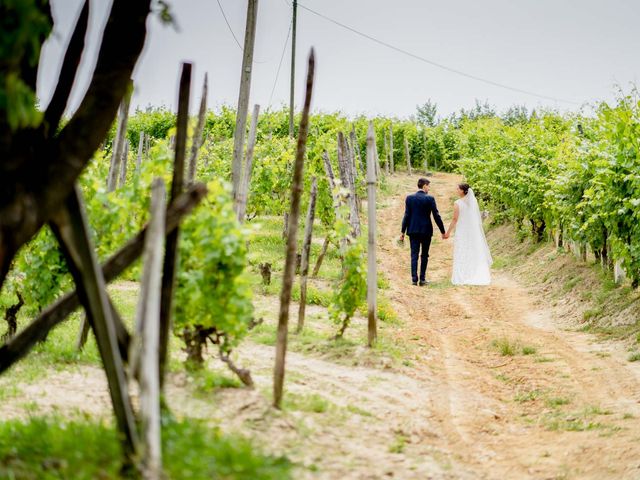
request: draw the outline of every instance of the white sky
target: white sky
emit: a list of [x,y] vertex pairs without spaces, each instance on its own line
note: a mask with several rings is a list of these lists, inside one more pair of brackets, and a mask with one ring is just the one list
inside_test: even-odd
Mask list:
[[[580,103],[614,98],[616,84],[628,91],[640,71],[640,1],[634,0],[321,0],[300,0],[301,4],[371,36],[448,67],[517,88]],[[574,110],[575,105],[545,100],[478,82],[434,67],[370,41],[298,7],[298,24],[296,102],[301,103],[306,54],[311,46],[316,47],[317,73],[313,105],[316,110],[391,115],[402,117],[414,114],[416,105],[432,98],[442,116],[473,105],[475,99],[487,100],[501,111],[514,103]],[[169,0],[179,30],[161,24],[155,14],[149,21],[147,43],[134,75],[136,89],[132,104],[175,107],[180,62],[186,60],[195,62],[192,110],[197,104],[205,71],[210,75],[209,108],[237,102],[242,53],[228,29],[216,0]],[[267,107],[290,21],[289,0],[260,0],[250,103]],[[37,90],[44,106],[50,98],[63,53],[82,1],[78,0],[51,0],[55,22],[54,37],[46,44]],[[111,1],[93,0],[88,43],[91,53],[84,58],[71,105],[75,109],[88,83],[98,44]],[[243,42],[247,0],[219,0],[238,39]],[[273,107],[288,103],[290,48],[289,42],[273,98]]]

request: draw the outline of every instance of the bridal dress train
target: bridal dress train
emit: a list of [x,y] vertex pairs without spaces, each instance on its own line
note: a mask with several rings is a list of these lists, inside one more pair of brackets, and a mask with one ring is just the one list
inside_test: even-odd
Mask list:
[[452,280],[453,285],[489,285],[491,281],[491,273],[490,268],[493,262],[483,229],[482,220],[477,200],[471,188],[466,195],[455,202],[459,210],[458,222],[455,229]]

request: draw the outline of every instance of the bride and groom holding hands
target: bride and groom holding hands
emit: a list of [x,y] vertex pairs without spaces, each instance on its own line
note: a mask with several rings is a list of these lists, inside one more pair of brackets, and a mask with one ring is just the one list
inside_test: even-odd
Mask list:
[[[477,200],[473,191],[466,182],[459,184],[456,192],[459,198],[454,204],[454,216],[447,231],[438,211],[434,197],[429,195],[430,181],[422,177],[418,181],[418,191],[406,197],[405,204],[405,212],[402,223],[402,233],[399,241],[404,242],[405,233],[409,236],[411,253],[411,272],[413,285],[423,286],[428,284],[426,277],[430,246],[433,233],[432,217],[441,233],[443,241],[449,238],[455,230],[452,275],[451,280],[454,285],[489,285],[491,281],[491,269],[492,259],[483,229],[482,218]],[[420,259],[420,268],[418,277],[418,259]]]

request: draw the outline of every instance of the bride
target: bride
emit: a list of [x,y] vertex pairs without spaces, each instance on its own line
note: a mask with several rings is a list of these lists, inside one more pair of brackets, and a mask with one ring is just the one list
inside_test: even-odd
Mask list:
[[482,219],[477,201],[473,191],[467,183],[460,183],[457,189],[459,199],[455,201],[453,220],[443,238],[449,238],[455,228],[452,281],[453,285],[489,285],[491,281],[490,267],[493,262],[485,236],[482,224]]

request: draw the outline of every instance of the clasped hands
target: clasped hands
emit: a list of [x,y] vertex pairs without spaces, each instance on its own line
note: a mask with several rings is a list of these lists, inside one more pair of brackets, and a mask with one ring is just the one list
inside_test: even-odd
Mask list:
[[[445,240],[450,238],[450,233],[448,232],[441,234],[442,239]],[[400,242],[404,242],[405,234],[401,234],[399,240]]]

